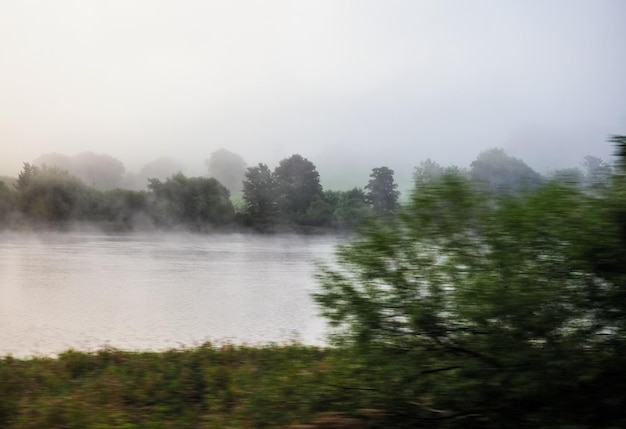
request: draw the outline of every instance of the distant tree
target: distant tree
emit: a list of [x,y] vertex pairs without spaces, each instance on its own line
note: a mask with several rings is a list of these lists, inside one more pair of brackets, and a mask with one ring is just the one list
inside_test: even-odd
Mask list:
[[564,185],[577,187],[581,187],[585,182],[585,174],[581,169],[577,168],[566,168],[564,169],[558,169],[551,173],[548,177],[551,180],[556,181]]
[[36,158],[33,162],[34,165],[40,166],[55,167],[60,170],[69,172],[71,174],[76,175],[73,169],[73,157],[58,153],[54,152],[50,153],[44,154]]
[[397,189],[397,185],[394,181],[394,171],[386,167],[379,167],[372,170],[369,182],[365,187],[367,191],[366,196],[368,203],[372,205],[375,213],[379,214],[389,214],[396,211],[398,204],[398,198],[400,193]]
[[[11,190],[3,181],[0,181],[0,222],[4,221],[8,216],[12,212],[16,210],[16,192]],[[1,222],[0,224],[0,228],[3,226]]]
[[445,168],[430,159],[421,162],[419,166],[414,169],[413,175],[413,179],[415,183],[421,183],[430,181],[435,180],[440,177],[445,173]]
[[288,219],[298,222],[306,212],[315,200],[322,198],[323,192],[316,167],[312,162],[298,154],[295,154],[288,158],[281,160],[278,166],[275,168],[273,176],[276,184],[278,199],[277,198],[279,212]]
[[125,167],[121,161],[107,154],[96,154],[92,152],[84,152],[73,157],[72,161],[73,167],[70,172],[81,179],[88,185],[101,190],[107,190],[116,188],[121,186],[123,182],[125,171]]
[[84,152],[75,156],[70,157],[56,153],[45,154],[37,158],[34,163],[39,166],[55,167],[72,175],[80,179],[87,185],[102,190],[107,190],[122,186],[125,172],[125,168],[122,162],[112,156],[105,154],[96,154],[92,152]]
[[243,158],[237,154],[224,149],[219,149],[211,154],[210,158],[204,162],[208,170],[209,176],[217,179],[233,194],[239,194],[242,190],[242,183],[245,177],[246,164]]
[[166,157],[162,157],[148,163],[141,168],[135,179],[135,184],[131,187],[134,189],[146,189],[148,183],[148,179],[157,179],[161,181],[165,180],[178,172],[183,172],[183,167],[181,163],[174,159]]
[[88,187],[79,179],[66,172],[53,167],[44,167],[36,170],[26,162],[18,180],[18,188],[19,192],[18,199],[22,213],[34,220],[58,223],[63,223],[74,220],[90,220],[93,214],[94,202],[97,197],[96,191]]
[[229,192],[220,182],[213,178],[195,177],[188,178],[181,173],[177,173],[162,182],[157,179],[149,179],[149,188],[154,194],[161,211],[154,214],[162,224],[183,224],[195,228],[203,228],[209,225],[223,225],[233,220],[234,210],[229,198]]
[[335,209],[335,204],[336,202],[330,193],[327,190],[322,196],[315,199],[309,206],[304,214],[297,220],[301,225],[319,227],[328,227],[332,226],[333,216]]
[[362,188],[356,188],[346,191],[327,191],[326,194],[331,192],[335,195],[332,200],[335,208],[333,215],[333,226],[342,229],[354,229],[363,223],[372,213],[372,208],[368,205],[366,195]]
[[38,167],[25,162],[23,164],[23,168],[20,172],[15,186],[19,191],[24,191],[30,184],[33,180],[39,173],[40,169]]
[[117,188],[102,193],[97,220],[112,228],[122,230],[129,230],[138,227],[146,227],[152,225],[153,217],[152,213],[153,203],[152,199],[147,191],[139,191]]
[[584,176],[586,185],[590,188],[596,188],[608,185],[609,179],[612,173],[612,166],[599,158],[589,155],[584,158],[582,165],[585,171]]
[[520,159],[509,156],[501,149],[496,148],[485,151],[479,154],[476,160],[471,163],[470,176],[473,180],[483,183],[490,192],[501,193],[513,193],[521,190],[533,188],[539,185],[542,181],[541,175],[536,172]]
[[275,219],[277,212],[277,200],[276,185],[274,179],[270,170],[266,164],[260,163],[256,166],[247,168],[243,185],[243,197],[245,204],[245,211],[248,219],[252,224],[261,225],[272,223]]

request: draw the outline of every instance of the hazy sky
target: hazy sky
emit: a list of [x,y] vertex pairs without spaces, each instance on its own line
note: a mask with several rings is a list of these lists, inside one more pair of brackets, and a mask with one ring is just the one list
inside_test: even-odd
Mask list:
[[201,172],[210,153],[221,147],[241,154],[250,165],[262,161],[274,166],[278,160],[297,152],[315,162],[323,179],[364,170],[364,177],[353,177],[355,184],[366,184],[370,168],[385,165],[405,175],[422,160],[429,157],[443,164],[468,165],[481,150],[499,146],[543,172],[549,167],[576,166],[587,153],[606,158],[613,152],[606,139],[609,134],[626,134],[626,0],[501,1],[391,0],[232,1],[0,0],[0,174],[16,175],[22,164],[50,151],[71,155],[84,151],[109,154],[123,161],[131,172],[159,156],[170,156],[183,162],[191,173]]

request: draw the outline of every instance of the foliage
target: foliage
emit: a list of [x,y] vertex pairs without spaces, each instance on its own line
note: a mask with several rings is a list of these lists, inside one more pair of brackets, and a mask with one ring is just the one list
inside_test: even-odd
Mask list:
[[178,172],[163,182],[157,179],[149,179],[149,188],[155,195],[156,203],[160,205],[160,210],[155,213],[158,221],[163,224],[168,225],[181,223],[189,226],[198,228],[206,226],[207,224],[222,225],[232,221],[234,214],[234,209],[229,199],[230,193],[220,182],[213,178],[193,177],[189,178]]
[[398,198],[400,194],[397,190],[397,185],[394,181],[394,171],[386,167],[373,168],[368,184],[364,187],[367,191],[366,196],[366,201],[371,204],[375,213],[382,215],[393,213],[397,209],[398,203]]
[[86,220],[91,217],[95,195],[95,191],[90,188],[77,178],[62,170],[46,167],[38,168],[25,163],[23,169],[18,178],[17,184],[18,194],[18,203],[22,213],[32,220],[61,224],[76,220]]
[[3,224],[5,220],[14,209],[16,197],[15,193],[2,181],[0,181],[0,223],[0,227],[4,226]]
[[94,188],[101,190],[106,190],[118,187],[123,183],[125,169],[121,161],[108,155],[104,154],[99,155],[91,152],[84,152],[72,157],[55,153],[45,154],[36,159],[34,163],[40,166],[54,167],[67,172],[71,175],[77,177],[85,183]]
[[483,183],[488,191],[498,193],[513,193],[527,189],[531,189],[539,185],[542,181],[541,175],[536,172],[521,160],[507,155],[502,149],[490,149],[479,154],[476,160],[471,163],[470,177],[476,181]]
[[258,166],[247,168],[243,185],[243,197],[245,201],[245,209],[250,222],[261,226],[269,224],[273,222],[277,213],[276,192],[276,187],[274,179],[270,170],[266,164],[259,163]]
[[138,190],[143,189],[147,189],[147,185],[149,184],[148,179],[157,179],[163,181],[175,174],[179,172],[182,172],[183,168],[182,164],[178,161],[174,159],[166,157],[162,157],[149,162],[142,167],[137,175],[133,177],[128,177],[130,188]]
[[204,162],[208,170],[209,176],[215,178],[221,183],[232,193],[237,194],[242,191],[242,183],[246,170],[246,164],[243,158],[239,155],[224,149],[219,149],[211,154],[210,158]]
[[355,188],[348,191],[326,191],[325,196],[331,203],[334,208],[331,224],[335,227],[341,229],[347,229],[351,230],[356,228],[360,225],[364,223],[366,219],[372,215],[372,210],[367,201],[365,193],[361,188]]
[[106,349],[91,353],[68,350],[55,359],[40,357],[24,360],[7,357],[0,359],[0,428],[39,428],[56,427],[79,428],[91,427],[98,428],[278,428],[312,419],[318,413],[330,410],[347,411],[357,403],[352,392],[340,390],[335,385],[345,381],[334,366],[342,361],[337,352],[298,345],[248,347],[227,345],[219,347],[206,344],[193,349],[135,353]]
[[38,174],[40,170],[39,167],[30,164],[25,162],[23,164],[23,168],[20,172],[17,180],[15,186],[18,191],[22,192],[30,185],[33,180]]
[[567,168],[556,170],[549,175],[550,180],[556,181],[563,185],[567,186],[582,187],[585,183],[585,173],[579,168]]
[[618,183],[603,195],[589,195],[575,188],[552,183],[522,194],[496,197],[479,192],[471,181],[451,173],[416,188],[409,203],[395,216],[374,222],[338,253],[339,268],[324,268],[321,273],[322,291],[315,296],[324,314],[336,329],[335,343],[352,353],[351,378],[358,381],[353,387],[369,398],[371,404],[398,416],[397,427],[498,428],[512,426],[537,428],[624,427],[626,419],[622,406],[626,401],[626,381],[621,371],[626,361],[626,188]]
[[138,228],[142,228],[151,227],[153,220],[153,212],[154,202],[152,196],[146,191],[135,191],[124,189],[114,189],[103,193],[99,201],[100,205],[97,214],[97,220],[109,226],[109,228],[120,230],[132,230]]
[[298,154],[295,154],[288,158],[281,160],[279,164],[275,169],[273,174],[273,178],[276,185],[277,195],[277,203],[279,211],[282,214],[289,220],[297,223],[305,214],[313,202],[323,197],[323,191],[319,179],[319,174],[315,166],[312,162]]
[[445,174],[445,168],[436,162],[435,162],[430,159],[420,162],[419,166],[415,167],[413,174],[413,181],[417,183],[427,182],[431,180],[435,180],[439,178]]
[[413,176],[413,180],[416,186],[420,186],[422,184],[437,180],[446,174],[455,174],[461,176],[467,176],[467,172],[455,166],[448,167],[444,167],[437,163],[429,159],[423,161],[414,169]]
[[[68,168],[40,167],[26,163],[18,178],[8,178],[10,192],[0,190],[0,217],[5,228],[55,227],[69,225],[71,221],[94,222],[105,229],[128,230],[139,228],[187,228],[202,230],[225,225],[229,227],[251,227],[263,231],[301,231],[355,230],[371,217],[386,216],[398,210],[398,193],[392,171],[388,167],[374,168],[365,189],[356,188],[346,191],[323,190],[315,164],[299,155],[283,159],[273,172],[263,162],[244,171],[243,194],[229,195],[230,204],[216,182],[207,182],[207,178],[188,178],[180,172],[182,165],[171,158],[161,158],[146,165],[137,175],[125,174],[123,165],[110,156],[85,153],[72,157],[56,154],[47,154],[35,161]],[[509,157],[501,150],[497,149],[481,153],[472,166],[471,172],[455,167],[443,167],[429,159],[420,163],[415,169],[413,176],[417,188],[451,174],[470,178],[485,189],[497,193],[515,194],[535,187],[546,181],[520,160]],[[612,181],[613,167],[596,157],[587,156],[579,168],[557,170],[549,179],[583,190],[588,194],[602,194]],[[234,171],[245,165],[238,155],[220,149],[207,162],[216,173]],[[47,185],[43,185],[44,178],[35,179],[44,170],[55,180]],[[125,188],[107,189],[117,183]],[[621,174],[624,169],[617,165],[615,172]],[[146,191],[143,183],[148,182],[151,193]],[[29,185],[38,181],[37,190]],[[618,144],[621,136],[613,136]],[[223,180],[237,180],[224,176]]]
[[611,165],[599,158],[589,155],[584,158],[584,160],[582,164],[585,170],[585,181],[587,187],[594,189],[605,186],[609,181],[610,177],[612,174],[612,169]]

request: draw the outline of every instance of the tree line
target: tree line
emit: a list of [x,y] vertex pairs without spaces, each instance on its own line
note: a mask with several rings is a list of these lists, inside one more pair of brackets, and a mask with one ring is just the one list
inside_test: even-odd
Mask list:
[[[91,222],[106,228],[125,230],[137,228],[183,228],[196,231],[204,231],[222,228],[252,228],[269,232],[282,228],[314,228],[351,229],[373,214],[393,210],[397,203],[398,193],[392,170],[386,167],[376,168],[364,189],[356,188],[349,191],[337,191],[323,190],[316,167],[311,161],[297,154],[282,160],[273,172],[264,164],[247,168],[240,187],[242,203],[237,207],[229,189],[215,177],[187,177],[181,171],[164,179],[148,178],[147,190],[134,190],[118,188],[103,190],[91,186],[69,172],[55,166],[37,166],[26,162],[12,186],[0,181],[0,220],[4,227],[54,226],[63,227],[78,222]],[[232,186],[237,183],[232,179],[228,182]]]
[[[146,178],[147,189],[136,190],[119,187],[107,189],[94,184],[117,183],[112,179],[106,180],[106,167],[90,184],[84,177],[90,177],[89,165],[113,164],[116,176],[124,168],[113,159],[83,155],[80,163],[63,158],[60,165],[70,166],[70,170],[54,165],[34,165],[27,162],[12,185],[0,181],[0,223],[6,228],[27,228],[33,225],[63,227],[76,222],[91,222],[110,229],[129,230],[137,228],[185,228],[198,231],[226,228],[251,228],[262,231],[299,230],[322,228],[338,230],[353,230],[370,218],[391,215],[400,207],[398,186],[394,179],[394,170],[384,166],[373,168],[364,186],[344,191],[323,189],[315,163],[297,154],[284,158],[272,171],[264,162],[249,168],[240,156],[220,149],[206,163],[212,177],[188,177],[179,171],[164,178]],[[581,167],[555,171],[543,177],[519,159],[509,156],[502,149],[492,149],[481,153],[468,169],[442,166],[430,160],[422,161],[414,170],[414,183],[434,179],[452,170],[494,193],[514,193],[534,188],[550,179],[587,189],[604,186],[614,167],[593,155],[586,157]]]

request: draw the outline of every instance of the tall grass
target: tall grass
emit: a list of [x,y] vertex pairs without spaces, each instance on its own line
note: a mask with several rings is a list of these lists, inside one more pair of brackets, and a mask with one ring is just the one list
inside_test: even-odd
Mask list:
[[348,409],[356,405],[338,385],[339,372],[335,370],[337,360],[336,351],[294,344],[256,347],[242,346],[215,346],[206,344],[196,348],[161,352],[130,352],[108,349],[92,352],[67,351],[54,358],[40,357],[16,359],[9,356],[0,359],[0,428],[96,428],[100,429],[163,428],[273,428],[310,420],[314,416],[324,411]]

